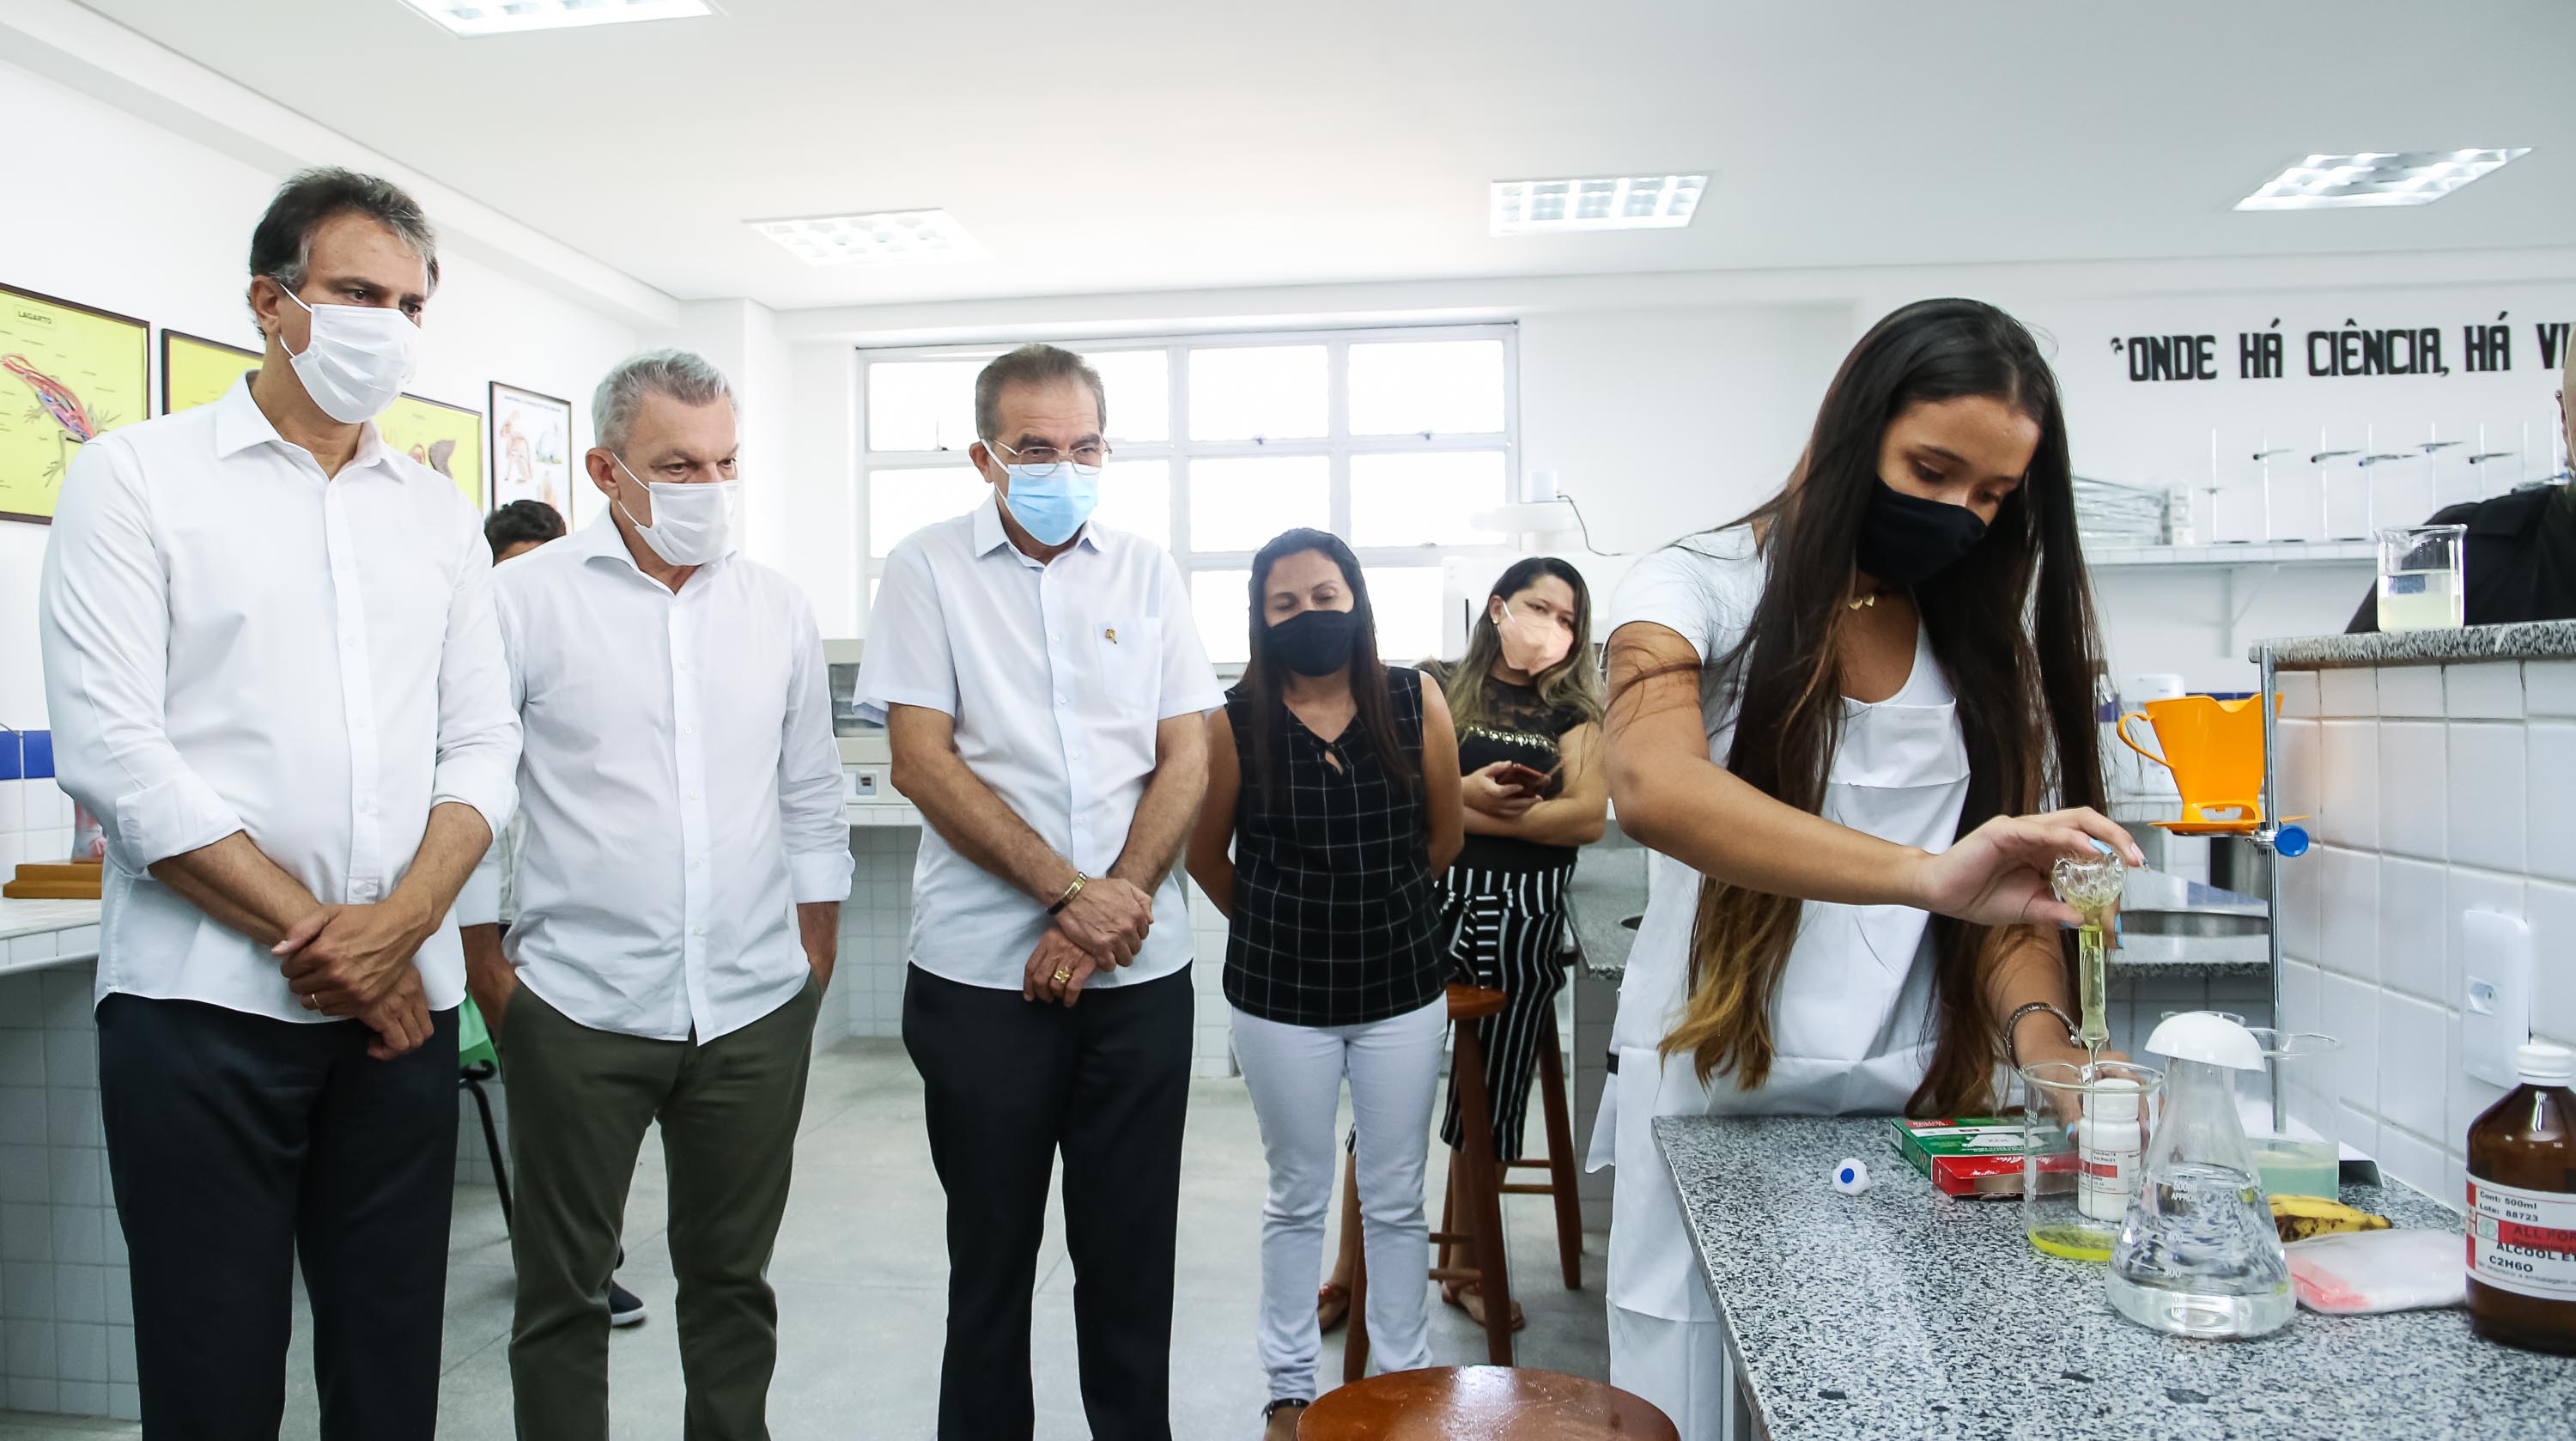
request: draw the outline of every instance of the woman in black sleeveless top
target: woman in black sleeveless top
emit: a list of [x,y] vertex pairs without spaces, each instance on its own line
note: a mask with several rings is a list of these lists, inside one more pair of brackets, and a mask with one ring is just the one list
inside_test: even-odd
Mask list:
[[[1191,876],[1231,923],[1223,989],[1232,1008],[1235,1050],[1257,1110],[1272,1181],[1264,1213],[1259,1351],[1269,1378],[1268,1435],[1293,1437],[1298,1410],[1312,1398],[1320,1339],[1313,1293],[1338,1157],[1334,1123],[1343,1080],[1351,1084],[1366,1251],[1373,1271],[1391,1278],[1428,1271],[1430,1250],[1423,1198],[1429,1123],[1446,1023],[1446,959],[1437,933],[1437,878],[1458,851],[1463,832],[1456,744],[1443,697],[1414,670],[1380,664],[1364,576],[1344,542],[1324,532],[1297,529],[1274,540],[1255,557],[1251,583],[1252,663],[1210,731],[1210,787],[1188,850]],[[1373,1287],[1368,1316],[1382,1364],[1392,1371],[1430,1364],[1423,1287]]]

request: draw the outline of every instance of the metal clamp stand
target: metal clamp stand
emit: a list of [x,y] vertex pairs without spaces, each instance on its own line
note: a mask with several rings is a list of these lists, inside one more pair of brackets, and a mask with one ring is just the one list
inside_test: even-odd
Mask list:
[[[2272,854],[2275,863],[2267,867],[2267,928],[2273,1031],[2284,1031],[2284,960],[2281,921],[2282,880],[2280,862],[2301,857],[2309,850],[2310,837],[2302,827],[2279,824],[2280,807],[2277,799],[2278,711],[2274,649],[2270,644],[2256,646],[2259,679],[2256,704],[2261,708],[2263,765],[2260,795],[2261,816],[2249,840]],[[2286,1102],[2276,1069],[2271,1086],[2274,1132],[2286,1131]]]

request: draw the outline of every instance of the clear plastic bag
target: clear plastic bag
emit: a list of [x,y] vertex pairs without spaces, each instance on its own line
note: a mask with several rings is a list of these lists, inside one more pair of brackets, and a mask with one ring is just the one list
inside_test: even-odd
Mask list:
[[2394,1229],[2327,1235],[2293,1243],[2285,1248],[2298,1300],[2309,1309],[2328,1314],[2365,1314],[2465,1305],[2464,1240],[2448,1231]]

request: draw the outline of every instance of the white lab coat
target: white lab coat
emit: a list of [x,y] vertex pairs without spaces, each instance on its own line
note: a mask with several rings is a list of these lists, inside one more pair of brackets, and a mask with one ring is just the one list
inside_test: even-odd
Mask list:
[[[1657,1049],[1681,1013],[1700,877],[1679,861],[1657,854],[1650,863],[1649,905],[1630,956],[1611,1042],[1621,1067],[1605,1094],[1592,1141],[1591,1166],[1616,1166],[1609,1264],[1613,1382],[1665,1407],[1688,1441],[1715,1441],[1725,1398],[1718,1384],[1716,1319],[1681,1219],[1675,1186],[1652,1141],[1650,1120],[1664,1114],[1896,1114],[1924,1078],[1932,1054],[1929,916],[1904,906],[1807,905],[1773,1004],[1775,1060],[1765,1086],[1747,1092],[1722,1075],[1703,1087],[1686,1053],[1661,1062]],[[1895,695],[1875,705],[1846,700],[1843,735],[1828,768],[1823,817],[1899,844],[1939,851],[1952,842],[1965,797],[1969,769],[1951,692],[1925,636],[1918,634],[1912,674]],[[1648,558],[1623,583],[1612,606],[1611,627],[1642,620],[1668,626],[1698,646],[1706,664],[1724,658],[1740,641],[1763,582],[1763,562],[1740,528],[1707,536]],[[1723,765],[1732,746],[1735,697],[1713,686],[1705,703],[1712,759]]]

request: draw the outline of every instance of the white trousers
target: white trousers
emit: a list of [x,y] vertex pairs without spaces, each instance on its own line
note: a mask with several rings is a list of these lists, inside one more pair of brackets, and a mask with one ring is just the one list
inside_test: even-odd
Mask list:
[[1613,1305],[1608,1308],[1610,1339],[1610,1383],[1657,1406],[1673,1422],[1684,1441],[1724,1441],[1729,1394],[1725,1382],[1721,1326],[1713,1321],[1666,1320]]
[[1382,1372],[1418,1369],[1430,1365],[1427,1331],[1429,1232],[1425,1210],[1425,1165],[1446,1020],[1446,996],[1417,1011],[1363,1026],[1323,1027],[1288,1025],[1233,1011],[1234,1045],[1259,1121],[1271,1180],[1263,1217],[1261,1318],[1258,1347],[1273,1399],[1312,1399],[1321,1341],[1316,1306],[1326,1220],[1341,1157],[1335,1119],[1343,1079],[1349,1079],[1357,1134],[1355,1159],[1369,1286],[1365,1305],[1373,1358]]

